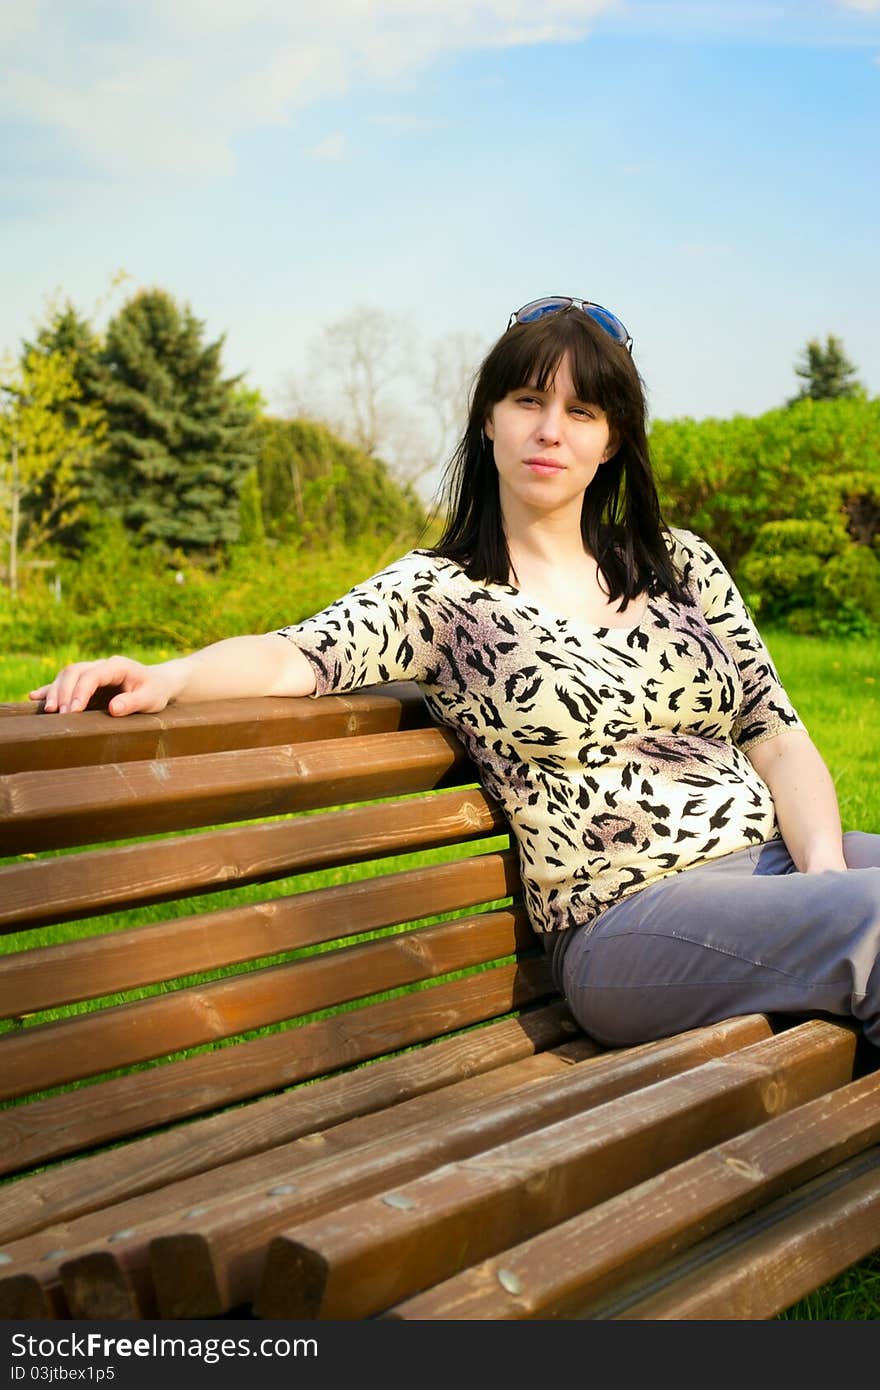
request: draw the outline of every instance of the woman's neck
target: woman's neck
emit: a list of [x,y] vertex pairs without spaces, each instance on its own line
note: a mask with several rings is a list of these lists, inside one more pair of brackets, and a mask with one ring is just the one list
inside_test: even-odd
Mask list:
[[575,575],[591,562],[592,558],[584,546],[578,514],[576,527],[569,518],[545,517],[509,525],[505,517],[505,532],[512,569],[518,573],[526,571],[533,572]]

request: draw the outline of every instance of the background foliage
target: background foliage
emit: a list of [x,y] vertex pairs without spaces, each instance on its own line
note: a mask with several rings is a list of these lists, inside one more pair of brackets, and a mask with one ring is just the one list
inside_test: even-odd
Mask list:
[[809,398],[759,416],[723,420],[656,422],[651,431],[651,447],[665,514],[671,524],[686,527],[706,537],[732,571],[756,617],[804,633],[870,634],[880,629],[880,400],[859,395],[820,400]]
[[0,585],[0,640],[8,651],[34,652],[73,644],[91,652],[158,644],[188,650],[236,632],[261,631],[307,616],[417,541],[425,522],[425,509],[411,485],[393,479],[385,463],[312,420],[268,418],[260,394],[222,372],[222,339],[205,344],[202,322],[163,290],[151,289],[129,297],[100,334],[70,303],[54,307],[5,376],[0,408],[0,545],[5,521],[5,585]]
[[[162,289],[131,295],[100,334],[70,303],[53,309],[8,374],[0,418],[0,521],[6,519],[5,589],[0,589],[0,636],[14,651],[79,639],[96,651],[133,642],[179,642],[189,648],[216,637],[292,621],[329,599],[320,574],[360,577],[425,537],[425,506],[414,488],[427,450],[412,448],[412,420],[395,420],[389,380],[399,372],[406,345],[394,322],[364,307],[328,329],[314,355],[322,389],[309,397],[322,419],[269,417],[259,393],[222,373],[222,338],[206,344],[202,323]],[[803,634],[880,635],[880,401],[868,397],[838,339],[829,334],[824,344],[812,339],[794,369],[802,388],[786,405],[753,418],[655,421],[649,437],[665,518],[705,536],[729,566],[757,620]],[[436,345],[433,377],[410,393],[410,407],[423,389],[435,438],[450,449],[463,416],[467,363],[475,346],[462,340]],[[28,411],[27,484],[22,483],[21,423]],[[394,472],[377,451],[400,435]],[[29,406],[27,383],[42,382],[38,408]],[[407,479],[400,462],[409,450],[415,461]],[[18,554],[27,557],[19,580]]]

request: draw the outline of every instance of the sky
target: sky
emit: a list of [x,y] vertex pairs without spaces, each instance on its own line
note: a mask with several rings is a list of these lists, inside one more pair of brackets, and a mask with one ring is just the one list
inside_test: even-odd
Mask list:
[[836,333],[871,394],[880,394],[880,175],[880,0],[702,0],[321,0],[5,0],[0,9],[0,351],[17,351],[55,296],[67,297],[99,326],[138,287],[160,286],[191,306],[212,339],[225,334],[224,364],[282,411],[291,382],[308,372],[322,328],[348,315],[380,309],[407,330],[416,354],[450,334],[466,334],[483,351],[504,330],[510,310],[542,294],[571,294],[610,306],[628,326],[654,418],[753,415],[781,404],[799,387],[793,368],[808,339]]

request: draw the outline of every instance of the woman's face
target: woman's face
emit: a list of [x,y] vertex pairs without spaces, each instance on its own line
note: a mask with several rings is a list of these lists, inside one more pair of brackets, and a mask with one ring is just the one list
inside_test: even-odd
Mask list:
[[603,409],[577,397],[567,356],[562,357],[554,377],[543,391],[527,386],[511,392],[494,406],[485,423],[485,432],[494,445],[494,456],[499,478],[500,503],[506,523],[532,520],[539,516],[552,515],[579,522],[583,495],[602,463],[614,453],[616,447]]

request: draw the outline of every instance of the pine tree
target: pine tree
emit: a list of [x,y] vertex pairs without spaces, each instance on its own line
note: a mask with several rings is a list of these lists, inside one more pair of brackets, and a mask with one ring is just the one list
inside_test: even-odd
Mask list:
[[104,393],[102,384],[106,374],[100,358],[101,342],[89,321],[78,313],[74,305],[69,301],[51,310],[48,322],[40,327],[33,342],[24,341],[22,357],[33,351],[45,354],[57,353],[66,359],[78,388],[81,400],[86,404],[102,403]]
[[806,382],[797,395],[789,400],[788,405],[805,399],[822,400],[863,395],[865,389],[855,378],[857,369],[844,353],[842,341],[832,334],[828,334],[824,349],[817,338],[808,342],[800,360],[795,366],[795,373]]
[[101,360],[107,374],[101,385],[109,428],[104,470],[108,505],[138,537],[190,552],[208,553],[235,540],[239,532],[239,490],[257,455],[251,414],[237,389],[240,378],[221,377],[222,338],[208,345],[203,342],[204,326],[186,305],[182,310],[164,290],[142,291],[126,303],[109,324]]

